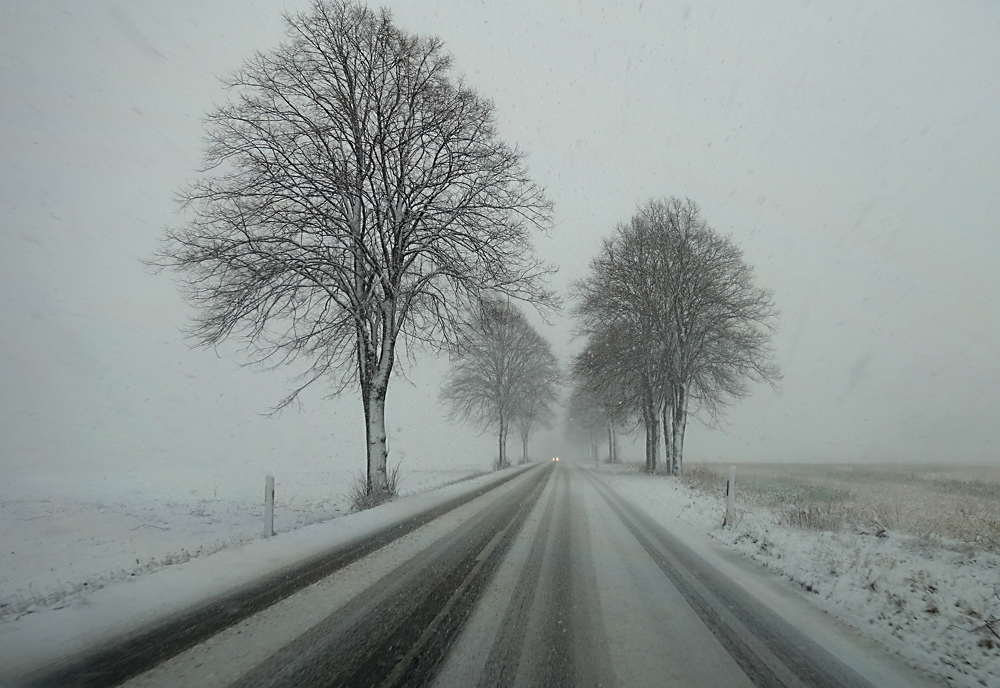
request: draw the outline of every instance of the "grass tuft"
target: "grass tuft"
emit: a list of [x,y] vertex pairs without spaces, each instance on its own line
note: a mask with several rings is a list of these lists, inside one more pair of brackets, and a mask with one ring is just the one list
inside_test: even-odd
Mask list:
[[347,498],[351,505],[351,512],[357,512],[378,506],[391,500],[398,496],[400,481],[400,462],[391,468],[387,467],[387,480],[388,488],[385,493],[369,492],[366,472],[362,471],[356,473],[349,484]]

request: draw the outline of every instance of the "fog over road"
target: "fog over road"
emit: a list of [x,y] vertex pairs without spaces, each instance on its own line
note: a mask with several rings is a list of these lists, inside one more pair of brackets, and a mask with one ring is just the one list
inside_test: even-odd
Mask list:
[[[125,682],[129,686],[498,686],[788,686],[887,686],[884,678],[865,676],[816,642],[616,492],[601,474],[583,465],[564,461],[534,468],[338,569],[333,573]],[[113,673],[94,665],[57,677],[60,685],[111,685]],[[130,660],[125,652],[111,661],[121,677]],[[54,684],[55,675],[37,680],[33,685]]]

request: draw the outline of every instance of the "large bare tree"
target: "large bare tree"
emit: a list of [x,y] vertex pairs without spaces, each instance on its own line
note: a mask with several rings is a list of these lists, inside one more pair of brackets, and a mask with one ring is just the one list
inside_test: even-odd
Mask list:
[[453,418],[466,421],[497,432],[499,453],[497,467],[502,468],[510,464],[507,454],[507,435],[512,426],[518,426],[522,433],[522,461],[527,455],[527,438],[532,424],[549,416],[556,399],[556,387],[559,375],[557,362],[548,343],[531,325],[516,307],[504,299],[485,299],[473,313],[461,331],[453,355],[453,364],[441,392],[441,398],[449,407]]
[[651,202],[641,208],[634,226],[638,239],[651,245],[660,265],[654,276],[662,301],[653,312],[659,341],[663,344],[666,386],[663,406],[664,434],[670,473],[682,472],[684,439],[691,400],[714,419],[725,405],[750,393],[747,381],[776,383],[781,374],[772,360],[771,337],[777,315],[771,292],[756,285],[753,271],[732,239],[716,232],[701,218],[699,206],[690,200],[671,199]]
[[201,176],[180,195],[191,220],[169,231],[155,264],[179,270],[185,295],[198,308],[192,335],[202,345],[213,345],[234,336],[246,343],[246,363],[269,367],[298,366],[293,388],[275,410],[295,401],[306,387],[321,379],[331,382],[335,395],[356,384],[360,388],[365,418],[368,492],[386,491],[385,402],[399,343],[453,343],[459,316],[485,293],[502,294],[537,303],[552,301],[543,279],[549,268],[534,257],[530,232],[548,225],[551,208],[541,189],[527,177],[520,152],[498,140],[492,105],[451,74],[451,61],[438,39],[409,35],[396,26],[387,10],[376,12],[344,0],[316,1],[307,12],[286,15],[287,40],[274,51],[254,54],[227,82],[232,97],[208,116],[206,162]]
[[645,431],[645,462],[647,472],[656,472],[659,461],[660,421],[663,398],[665,368],[663,364],[664,345],[658,336],[655,316],[662,297],[656,290],[657,285],[653,277],[658,269],[656,256],[652,248],[632,231],[636,221],[634,217],[630,223],[619,225],[612,237],[606,238],[598,255],[591,262],[589,276],[575,283],[577,332],[589,338],[590,359],[579,378],[593,389],[609,384],[620,385],[626,389],[632,413],[641,418]]
[[657,471],[657,451],[649,445],[655,442],[662,419],[667,471],[679,474],[683,467],[683,449],[687,420],[692,410],[703,410],[710,418],[717,418],[724,405],[749,393],[748,380],[776,382],[781,374],[772,361],[771,336],[777,314],[771,293],[755,285],[752,270],[733,241],[709,228],[695,203],[673,198],[646,204],[605,243],[601,254],[592,262],[591,275],[577,285],[580,330],[591,336],[601,336],[610,331],[626,332],[631,339],[629,369],[637,371],[633,383],[647,430],[647,471]]

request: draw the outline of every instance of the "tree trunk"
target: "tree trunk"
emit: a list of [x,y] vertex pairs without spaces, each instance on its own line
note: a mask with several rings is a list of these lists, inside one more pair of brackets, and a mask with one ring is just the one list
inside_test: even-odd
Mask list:
[[392,302],[383,303],[383,326],[378,351],[370,343],[363,329],[358,329],[358,345],[359,373],[364,403],[366,427],[367,472],[367,488],[369,494],[388,496],[387,462],[388,456],[387,436],[385,426],[385,402],[393,365],[396,333],[393,329],[395,318]]
[[673,404],[670,402],[664,404],[662,411],[662,424],[665,454],[662,470],[668,474],[675,474],[673,458],[673,433],[674,429],[673,422]]
[[648,401],[643,407],[643,417],[646,430],[646,473],[655,473],[657,468],[659,444],[659,431],[660,417],[654,404]]
[[613,428],[613,424],[609,421],[607,425],[608,441],[609,454],[608,457],[608,463],[614,463],[614,451]]
[[[382,338],[379,352],[376,348],[375,343],[370,337],[369,324],[362,319],[356,320],[356,350],[359,380],[364,408],[366,440],[366,489],[368,494],[384,495],[388,492],[387,469],[387,449],[385,423],[385,401],[394,353],[394,338],[391,334],[389,314],[384,308]],[[357,256],[363,255],[363,245],[360,238],[362,221],[360,200],[356,198],[350,220],[353,235],[355,239],[354,268],[356,289],[360,290],[364,271]]]
[[523,432],[521,436],[522,442],[522,456],[521,463],[523,464],[528,462],[528,434]]
[[614,423],[610,424],[612,442],[611,449],[612,463],[618,463],[619,459],[617,451],[617,438]]
[[499,447],[498,468],[501,469],[506,468],[508,464],[506,449],[506,443],[508,427],[506,421],[501,417],[500,423],[498,443],[499,443]]
[[688,404],[688,396],[686,387],[682,385],[678,385],[675,397],[675,410],[673,416],[672,436],[673,444],[672,448],[673,466],[673,470],[675,474],[681,474],[683,470],[683,447],[686,424]]
[[655,407],[650,409],[650,415],[652,420],[651,437],[651,460],[650,473],[655,473],[657,470],[659,454],[660,420]]
[[650,419],[647,406],[643,403],[642,410],[643,422],[645,433],[645,471],[649,474],[651,466],[651,453],[650,449],[651,429],[651,419]]
[[385,423],[385,399],[387,388],[385,384],[380,385],[372,384],[370,388],[368,402],[366,406],[366,430],[368,462],[368,486],[369,492],[384,495],[388,493],[387,469],[387,449]]

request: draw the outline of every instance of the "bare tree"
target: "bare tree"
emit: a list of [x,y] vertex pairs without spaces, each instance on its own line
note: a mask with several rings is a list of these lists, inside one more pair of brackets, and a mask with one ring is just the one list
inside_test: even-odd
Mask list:
[[618,460],[616,437],[618,429],[632,424],[632,420],[638,413],[642,400],[635,392],[641,373],[634,365],[637,358],[631,350],[632,346],[620,330],[607,330],[591,334],[584,349],[574,357],[571,367],[572,377],[577,387],[587,392],[599,406],[607,429],[608,461],[616,464]]
[[592,261],[589,276],[575,283],[576,301],[574,312],[578,319],[577,333],[589,337],[598,354],[591,360],[587,376],[595,385],[603,385],[613,381],[628,390],[631,409],[642,421],[645,429],[646,471],[657,471],[660,436],[660,418],[664,391],[663,342],[659,339],[655,319],[656,304],[661,300],[652,277],[657,269],[656,256],[644,242],[636,240],[631,229],[635,222],[634,217],[631,223],[619,226],[612,237],[604,240],[601,252]]
[[691,400],[712,417],[717,417],[724,405],[749,394],[748,380],[776,383],[781,373],[772,361],[771,336],[777,315],[771,292],[754,285],[753,269],[744,261],[742,252],[730,238],[718,234],[705,223],[695,202],[672,198],[664,201],[652,201],[641,209],[634,225],[639,239],[652,247],[660,265],[654,277],[662,307],[653,310],[658,338],[664,344],[667,387],[664,408],[664,434],[670,460],[669,471],[676,474],[683,470],[683,445]]
[[610,331],[627,332],[636,342],[630,350],[634,358],[628,368],[639,372],[631,380],[647,430],[647,470],[656,471],[657,451],[650,449],[662,421],[667,471],[679,474],[683,467],[683,449],[687,420],[692,410],[702,410],[711,418],[717,418],[725,404],[749,394],[748,380],[776,382],[781,374],[771,360],[771,335],[776,314],[771,293],[754,285],[753,270],[744,262],[742,253],[730,238],[719,235],[702,220],[696,203],[670,199],[647,203],[628,223],[619,226],[614,236],[604,244],[602,254],[592,262],[591,276],[578,284],[580,330],[593,336]]
[[308,12],[286,15],[287,41],[272,52],[255,54],[226,82],[233,96],[209,115],[204,174],[180,195],[191,218],[186,225],[170,230],[154,264],[179,270],[185,295],[198,309],[192,332],[195,341],[208,347],[234,336],[245,343],[246,364],[276,368],[290,363],[299,369],[293,388],[274,410],[294,402],[305,388],[322,378],[332,383],[334,395],[358,384],[363,402],[367,445],[367,489],[381,495],[386,489],[385,401],[399,342],[437,346],[453,342],[459,315],[485,293],[509,295],[542,305],[554,300],[543,281],[550,269],[534,257],[529,234],[549,224],[550,206],[541,189],[527,177],[520,153],[497,138],[492,105],[451,75],[451,61],[438,39],[412,36],[395,26],[388,11],[375,12],[347,0],[315,1]]
[[441,392],[441,399],[449,407],[452,418],[473,423],[485,429],[497,431],[499,451],[497,468],[509,466],[506,444],[508,431],[514,424],[520,424],[523,442],[522,447],[526,457],[527,435],[532,424],[548,415],[555,400],[558,368],[550,347],[514,305],[502,299],[485,299],[460,331],[454,353],[454,363]]
[[537,353],[531,359],[532,370],[528,374],[529,385],[522,390],[522,396],[516,406],[514,414],[514,422],[520,435],[522,446],[521,463],[527,463],[529,459],[528,445],[531,434],[537,426],[549,428],[555,416],[554,408],[558,401],[557,387],[561,378],[558,363],[547,342],[540,340]]
[[602,434],[607,425],[607,419],[600,400],[588,387],[578,385],[573,388],[569,397],[566,416],[567,430],[571,438],[578,441],[581,435],[586,438],[591,460],[599,462],[599,446]]

